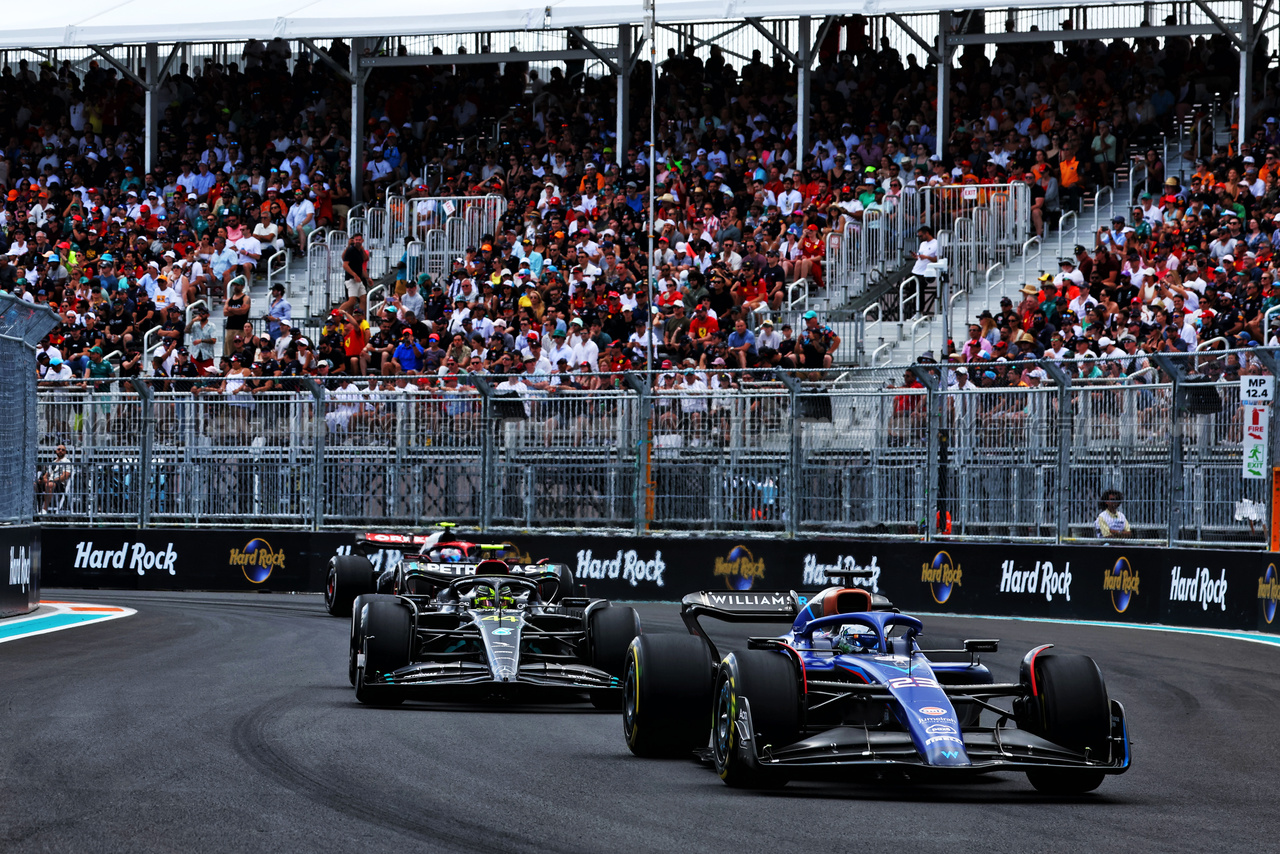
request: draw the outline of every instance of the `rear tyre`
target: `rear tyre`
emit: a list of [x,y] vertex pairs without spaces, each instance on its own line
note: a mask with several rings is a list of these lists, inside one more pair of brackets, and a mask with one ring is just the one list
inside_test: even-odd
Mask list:
[[[1053,655],[1041,654],[1033,661],[1033,672],[1037,692],[1020,705],[1018,726],[1074,752],[1086,753],[1101,762],[1110,758],[1110,706],[1104,680],[1095,662],[1085,655]],[[1105,776],[1103,772],[1085,769],[1035,769],[1027,772],[1028,780],[1039,792],[1062,795],[1086,793],[1097,788]]]
[[619,679],[625,675],[628,648],[634,638],[641,635],[641,625],[637,612],[631,607],[612,606],[594,610],[588,615],[587,636],[591,665]]
[[[795,664],[785,653],[765,649],[730,653],[721,663],[713,703],[712,747],[716,770],[725,783],[736,788],[772,788],[785,785],[787,779],[774,769],[763,767],[758,760],[759,751],[768,746],[781,747],[795,742],[799,736],[799,688]],[[748,724],[747,709],[750,714],[750,734],[744,732]]]
[[363,594],[354,600],[352,607],[349,655],[349,674],[350,684],[356,686],[358,658],[363,646],[364,631],[362,622],[363,614],[363,607],[369,595]]
[[[934,674],[940,684],[946,686],[994,684],[994,679],[989,670],[972,667],[964,671],[948,671],[934,670]],[[971,701],[952,700],[961,729],[974,727],[979,724],[982,710],[981,706]]]
[[373,705],[396,705],[404,700],[398,689],[380,683],[381,677],[409,664],[411,659],[411,648],[414,637],[413,616],[408,606],[394,596],[370,595],[362,602],[365,664],[357,669],[356,696],[361,703]]
[[707,745],[712,730],[708,709],[714,683],[715,666],[709,645],[703,638],[694,635],[663,634],[638,636],[628,648],[623,691],[623,720],[624,736],[632,753],[642,757],[665,757],[686,755]]
[[375,592],[376,581],[374,577],[372,564],[367,558],[359,555],[340,555],[331,558],[325,593],[325,602],[328,613],[333,616],[345,617],[350,615],[355,598],[362,594]]

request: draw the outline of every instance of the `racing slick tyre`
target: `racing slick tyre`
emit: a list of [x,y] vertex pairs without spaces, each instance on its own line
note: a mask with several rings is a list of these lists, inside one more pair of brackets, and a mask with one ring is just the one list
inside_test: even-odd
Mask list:
[[410,662],[414,632],[413,617],[409,607],[394,596],[368,595],[362,600],[364,663],[358,668],[355,688],[357,700],[369,705],[396,705],[403,701],[402,695],[392,687],[378,684],[381,676],[405,666]]
[[619,678],[625,674],[628,649],[633,639],[642,633],[639,617],[634,608],[622,606],[612,606],[593,610],[588,617],[588,641],[592,666]]
[[[994,679],[990,671],[983,669],[971,668],[965,671],[949,671],[935,670],[934,674],[940,684],[948,686],[994,684]],[[958,700],[952,700],[961,729],[973,727],[979,725],[982,706],[970,701]]]
[[331,558],[325,593],[325,604],[329,615],[343,617],[351,615],[352,605],[356,597],[361,594],[375,592],[375,581],[372,564],[367,558],[359,555],[341,555]]
[[639,636],[632,641],[627,651],[627,667],[624,679],[623,724],[627,744],[632,753],[641,757],[687,756],[693,751],[707,747],[712,723],[707,712],[714,684],[715,664],[709,645],[703,638],[694,635],[660,634]]
[[370,597],[368,593],[355,598],[352,608],[349,655],[349,675],[350,683],[354,688],[357,678],[357,668],[359,655],[363,647],[363,641],[364,635],[362,622],[363,614],[363,607]]
[[[1096,758],[1109,759],[1110,723],[1110,706],[1104,680],[1098,667],[1090,657],[1082,655],[1051,655],[1041,654],[1032,661],[1032,674],[1035,690],[1019,707],[1018,726],[1070,750],[1081,753],[1088,751]],[[1079,794],[1097,789],[1104,777],[1103,772],[1085,769],[1034,769],[1027,771],[1028,780],[1036,790],[1050,794]]]
[[785,653],[767,649],[729,653],[720,666],[713,699],[712,750],[716,770],[727,785],[738,788],[775,788],[786,784],[786,778],[774,770],[761,766],[757,755],[765,748],[789,745],[799,738],[799,684],[795,664]]
[[[641,635],[641,626],[637,612],[631,607],[611,606],[590,611],[587,620],[587,635],[590,664],[620,680],[625,674],[628,648],[634,638]],[[612,689],[592,692],[591,699],[596,708],[616,710],[622,706],[622,692]]]

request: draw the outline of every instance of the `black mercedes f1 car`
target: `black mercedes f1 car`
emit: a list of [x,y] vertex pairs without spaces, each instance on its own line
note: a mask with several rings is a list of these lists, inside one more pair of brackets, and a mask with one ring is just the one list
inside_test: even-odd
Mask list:
[[558,596],[569,567],[555,564],[512,564],[492,558],[475,564],[439,563],[423,555],[404,556],[395,568],[386,593],[361,594],[353,602],[348,673],[360,702],[373,705],[393,705],[408,699],[437,700],[475,700],[494,699],[532,701],[589,699],[598,708],[620,708],[628,646],[642,631],[636,610],[600,600]]

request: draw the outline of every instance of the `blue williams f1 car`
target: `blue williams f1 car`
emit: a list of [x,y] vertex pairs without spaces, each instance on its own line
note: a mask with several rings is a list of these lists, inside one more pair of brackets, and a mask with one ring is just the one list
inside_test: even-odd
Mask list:
[[[871,769],[912,780],[941,780],[994,771],[1023,771],[1037,790],[1061,795],[1094,790],[1107,774],[1121,774],[1130,766],[1130,744],[1122,705],[1109,697],[1099,667],[1087,656],[1055,654],[1049,645],[1033,648],[1022,661],[1019,682],[999,684],[979,659],[979,653],[997,651],[996,640],[968,640],[963,649],[923,651],[917,643],[924,630],[920,620],[897,612],[885,598],[860,588],[832,587],[805,601],[793,592],[701,592],[684,597],[681,615],[691,634],[642,635],[631,643],[624,683],[624,734],[632,752],[640,756],[700,755],[731,787],[766,788],[793,779],[850,779],[850,769]],[[791,628],[779,637],[749,638],[746,649],[720,655],[698,620],[703,617],[735,622],[787,622]],[[981,726],[983,711],[992,716],[991,725]],[[997,699],[1011,700],[1011,709],[994,704]],[[936,656],[963,659],[937,662]]]

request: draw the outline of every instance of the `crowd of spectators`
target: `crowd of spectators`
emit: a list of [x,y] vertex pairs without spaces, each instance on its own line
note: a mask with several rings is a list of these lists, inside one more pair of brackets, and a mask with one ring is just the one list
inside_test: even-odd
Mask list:
[[[302,375],[383,374],[434,387],[450,374],[530,374],[529,384],[549,385],[649,365],[693,383],[733,368],[762,379],[779,370],[817,371],[830,365],[842,341],[811,311],[795,329],[774,319],[789,282],[802,277],[821,283],[824,238],[926,184],[1025,182],[1032,184],[1033,226],[1039,232],[1096,185],[1108,184],[1134,145],[1170,133],[1175,121],[1207,122],[1208,86],[1235,73],[1236,55],[1227,38],[1067,43],[1060,54],[1045,44],[1002,45],[990,60],[980,48],[960,52],[945,146],[935,151],[936,75],[912,57],[866,40],[866,20],[854,15],[832,28],[812,77],[810,147],[796,162],[795,69],[779,55],[734,66],[716,46],[667,55],[658,74],[656,160],[648,162],[649,67],[640,61],[632,72],[630,138],[614,135],[613,80],[591,78],[573,61],[543,77],[523,63],[378,67],[365,87],[369,122],[360,140],[349,139],[349,85],[307,54],[291,56],[286,42],[250,43],[238,62],[184,66],[164,83],[154,168],[142,165],[140,90],[109,65],[6,67],[0,75],[0,289],[55,307],[63,319],[40,354],[41,379],[160,375],[176,389],[288,389]],[[1280,133],[1268,101],[1259,101],[1259,126],[1244,151],[1205,144],[1168,166],[1147,151],[1142,205],[1113,224],[997,315],[978,318],[976,343],[952,345],[966,359],[1184,349],[1218,338],[1231,347],[1263,341],[1262,314],[1275,301],[1272,250],[1280,201]],[[282,291],[255,307],[238,276],[252,278],[272,252],[304,245],[309,230],[341,222],[354,194],[347,178],[353,155],[363,164],[361,194],[375,201],[402,180],[410,197],[501,195],[509,201],[498,228],[464,253],[439,280],[390,273],[387,310],[367,315],[368,258],[356,235],[344,253],[349,298],[324,319],[298,317]],[[655,301],[647,303],[649,182],[657,186]],[[200,299],[226,305],[224,328],[184,307]],[[336,39],[327,52],[344,67],[351,48]],[[149,360],[140,349],[150,330],[162,348]],[[495,137],[493,119],[510,112]]]

